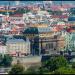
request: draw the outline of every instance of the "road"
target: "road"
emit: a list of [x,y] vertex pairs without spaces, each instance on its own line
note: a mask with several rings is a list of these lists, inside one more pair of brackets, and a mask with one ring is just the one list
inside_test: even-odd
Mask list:
[[37,63],[41,62],[41,57],[43,56],[26,56],[24,57],[13,57],[13,63],[17,63],[17,61],[18,59],[20,63],[28,64],[29,62],[29,64],[32,63]]

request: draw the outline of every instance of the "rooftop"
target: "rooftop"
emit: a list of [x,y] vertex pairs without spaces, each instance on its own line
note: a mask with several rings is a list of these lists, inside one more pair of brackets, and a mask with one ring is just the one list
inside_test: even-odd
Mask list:
[[13,43],[11,44],[15,43],[26,42],[22,39],[8,39],[6,43],[8,44]]
[[46,27],[42,28],[38,28],[38,32],[40,33],[45,32],[49,32],[53,30],[49,27],[44,28]]
[[13,14],[15,15],[11,15],[10,17],[23,17],[23,14]]
[[24,30],[23,34],[26,34],[24,33],[29,34],[38,34],[38,28],[36,27],[29,27],[31,28],[26,28],[28,29]]

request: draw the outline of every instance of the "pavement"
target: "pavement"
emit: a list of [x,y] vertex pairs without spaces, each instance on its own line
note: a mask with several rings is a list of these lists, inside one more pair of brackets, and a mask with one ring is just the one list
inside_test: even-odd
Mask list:
[[42,56],[26,56],[24,57],[13,57],[13,62],[11,63],[15,64],[13,63],[17,63],[17,61],[18,61],[23,64],[29,64],[36,63],[40,63],[41,61]]

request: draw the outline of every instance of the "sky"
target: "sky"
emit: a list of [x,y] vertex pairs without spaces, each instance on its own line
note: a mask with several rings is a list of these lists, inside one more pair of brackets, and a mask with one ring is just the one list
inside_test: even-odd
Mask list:
[[[16,2],[14,1],[4,1],[0,1],[0,5],[8,5],[9,3],[10,2],[11,5],[15,5]],[[20,3],[28,4],[29,3],[34,3],[41,2],[43,1],[20,1]],[[65,4],[69,4],[72,3],[70,4],[75,4],[75,1],[62,1],[64,5]],[[60,4],[62,2],[60,1],[53,1],[54,4]]]

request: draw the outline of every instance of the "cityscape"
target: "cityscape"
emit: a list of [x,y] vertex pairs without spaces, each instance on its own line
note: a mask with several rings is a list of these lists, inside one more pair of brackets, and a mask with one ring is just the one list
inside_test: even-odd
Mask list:
[[50,0],[52,1],[0,1],[0,74],[75,74],[75,35],[75,1],[54,1]]

